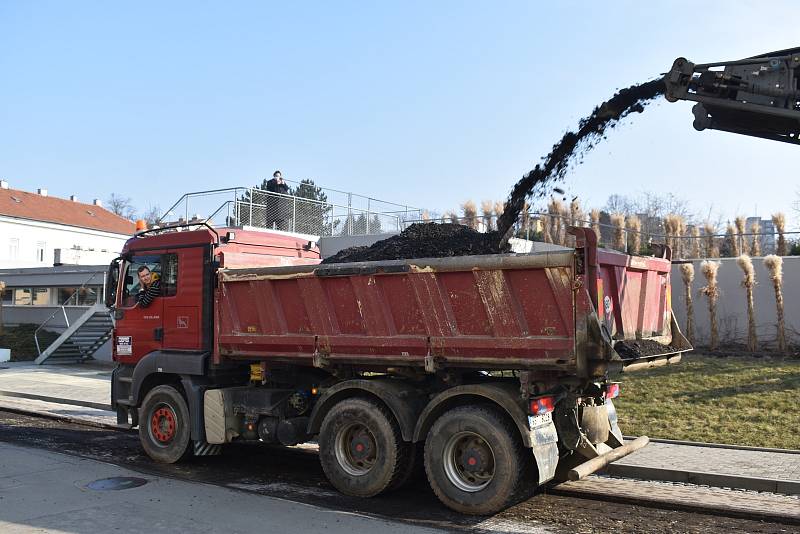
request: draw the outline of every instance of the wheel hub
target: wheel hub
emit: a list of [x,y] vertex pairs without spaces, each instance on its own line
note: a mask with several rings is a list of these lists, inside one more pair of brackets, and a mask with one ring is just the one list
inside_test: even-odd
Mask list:
[[464,470],[464,471],[472,473],[479,473],[485,470],[487,463],[489,451],[484,447],[469,446],[464,451],[461,457],[460,463]]
[[350,451],[353,458],[357,460],[363,460],[369,457],[372,451],[372,446],[368,437],[364,436],[355,437],[351,442],[351,446]]
[[377,459],[377,447],[374,435],[367,427],[359,423],[353,423],[340,430],[336,438],[335,453],[338,463],[344,471],[353,476],[362,476],[369,472],[375,464]]
[[473,432],[458,432],[449,438],[443,450],[444,471],[449,481],[460,490],[471,493],[480,491],[490,484],[494,477],[495,471],[495,463],[493,450],[487,441],[481,436]]
[[176,429],[176,417],[174,412],[171,407],[164,405],[154,410],[150,422],[150,427],[153,437],[159,442],[163,444],[168,443],[174,438]]

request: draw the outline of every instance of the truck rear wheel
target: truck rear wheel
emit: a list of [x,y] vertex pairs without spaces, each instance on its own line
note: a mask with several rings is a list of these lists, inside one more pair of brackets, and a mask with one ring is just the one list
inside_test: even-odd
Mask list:
[[330,483],[344,494],[362,497],[371,497],[395,488],[407,479],[413,465],[413,444],[403,441],[399,427],[391,413],[382,406],[367,399],[351,398],[338,403],[328,412],[322,423],[319,436],[320,462]]
[[448,507],[460,513],[480,515],[496,513],[512,503],[528,469],[529,463],[525,461],[525,451],[516,429],[494,408],[480,406],[461,406],[446,412],[432,426],[425,443],[425,467],[429,483],[440,501]]
[[140,409],[139,428],[140,441],[146,453],[156,461],[164,463],[174,463],[180,460],[188,454],[191,434],[189,412],[187,404],[182,395],[173,387],[166,385],[162,385],[154,388],[147,394]]

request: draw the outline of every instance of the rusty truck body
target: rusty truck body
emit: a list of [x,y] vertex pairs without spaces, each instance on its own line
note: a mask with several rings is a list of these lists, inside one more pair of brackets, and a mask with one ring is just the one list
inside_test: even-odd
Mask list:
[[[113,400],[120,424],[138,426],[143,449],[157,461],[174,462],[189,455],[217,454],[226,444],[247,440],[290,445],[317,440],[321,464],[332,485],[346,494],[367,497],[397,488],[423,469],[438,498],[453,510],[475,514],[492,513],[510,504],[524,489],[539,486],[588,461],[618,452],[623,443],[612,399],[620,393],[616,378],[622,370],[677,361],[690,346],[676,325],[670,306],[670,255],[667,247],[658,247],[654,256],[636,257],[598,248],[593,231],[574,228],[575,248],[536,253],[430,258],[320,265],[316,244],[275,232],[193,226],[144,231],[131,239],[112,266],[107,300],[115,309]],[[145,308],[136,302],[142,268],[160,277],[160,295]],[[656,342],[663,349],[629,357],[614,347],[630,341]]]

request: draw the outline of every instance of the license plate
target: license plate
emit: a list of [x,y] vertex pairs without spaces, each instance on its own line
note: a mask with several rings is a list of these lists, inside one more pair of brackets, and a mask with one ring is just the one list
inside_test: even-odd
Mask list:
[[552,412],[538,415],[528,415],[529,428],[532,429],[537,428],[537,427],[550,424],[552,421]]
[[132,355],[132,336],[117,336],[116,351],[118,355]]

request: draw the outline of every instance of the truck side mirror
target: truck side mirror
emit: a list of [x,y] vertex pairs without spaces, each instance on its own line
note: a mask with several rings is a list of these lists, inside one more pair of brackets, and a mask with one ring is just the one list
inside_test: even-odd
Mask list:
[[117,288],[119,279],[119,263],[122,258],[116,258],[110,263],[106,278],[104,301],[106,307],[113,308],[115,304]]

